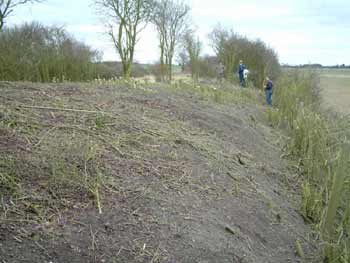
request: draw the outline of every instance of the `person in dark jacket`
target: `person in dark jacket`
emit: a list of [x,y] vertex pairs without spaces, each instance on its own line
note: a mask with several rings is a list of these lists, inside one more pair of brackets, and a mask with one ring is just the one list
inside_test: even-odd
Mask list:
[[241,87],[245,87],[244,71],[246,68],[246,66],[244,65],[242,60],[240,60],[239,63],[238,72],[240,84]]
[[265,93],[266,95],[266,101],[269,106],[272,106],[272,100],[273,88],[273,84],[272,80],[268,77],[266,77]]

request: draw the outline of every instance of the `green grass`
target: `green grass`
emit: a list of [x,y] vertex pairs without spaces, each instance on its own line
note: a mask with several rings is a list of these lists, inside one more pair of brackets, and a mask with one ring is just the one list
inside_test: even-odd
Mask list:
[[173,83],[171,87],[176,91],[187,94],[189,93],[211,102],[219,104],[242,103],[251,103],[256,104],[260,103],[260,98],[257,94],[256,89],[241,89],[233,86],[226,83],[221,86],[202,83],[196,83],[196,82],[180,80]]
[[307,221],[314,223],[320,234],[320,240],[324,247],[323,251],[326,262],[343,263],[348,262],[350,242],[349,234],[350,226],[349,218],[348,191],[350,155],[347,147],[349,134],[347,126],[349,120],[324,114],[319,106],[320,99],[317,88],[317,76],[315,72],[299,71],[289,71],[276,86],[275,101],[278,109],[271,109],[268,113],[269,118],[273,125],[288,129],[290,139],[287,144],[288,155],[293,157],[303,172],[302,196],[301,213]]

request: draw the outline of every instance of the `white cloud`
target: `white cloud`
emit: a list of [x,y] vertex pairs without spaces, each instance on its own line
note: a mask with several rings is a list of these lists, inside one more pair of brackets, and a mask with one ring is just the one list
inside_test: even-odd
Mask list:
[[101,25],[87,24],[83,24],[79,25],[68,25],[66,28],[69,32],[76,33],[96,34],[105,32],[105,28]]
[[274,6],[273,8],[266,6],[264,1],[253,1],[224,1],[226,0],[217,1],[214,5],[212,1],[194,0],[192,1],[193,15],[195,17],[205,17],[211,21],[230,20],[240,21],[253,20],[260,20],[276,16],[285,16],[290,14],[291,10],[285,5]]
[[[226,28],[232,28],[239,33],[253,39],[260,38],[272,47],[276,49],[280,56],[281,62],[295,64],[313,62],[319,62],[325,64],[343,63],[350,64],[350,55],[348,43],[350,43],[350,6],[347,0],[324,0],[320,1],[290,0],[283,1],[275,0],[219,0],[215,1],[209,0],[187,0],[192,8],[193,27],[198,28],[197,32],[200,38],[205,43],[203,53],[212,53],[207,36],[215,25],[219,22]],[[103,51],[105,60],[114,60],[119,58],[110,39],[103,33],[104,29],[91,5],[92,0],[48,0],[43,3],[19,8],[9,20],[9,24],[17,24],[26,21],[36,20],[49,25],[55,24],[62,25],[79,40],[83,41],[94,48]],[[159,55],[157,36],[150,27],[142,33],[142,37],[136,48],[136,60],[143,62],[153,62],[157,60]]]

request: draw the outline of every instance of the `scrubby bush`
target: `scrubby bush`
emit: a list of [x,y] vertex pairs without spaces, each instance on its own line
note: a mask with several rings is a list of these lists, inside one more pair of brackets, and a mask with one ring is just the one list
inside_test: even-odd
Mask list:
[[200,53],[202,49],[202,44],[197,36],[197,38],[196,38],[193,31],[189,30],[184,34],[183,39],[184,50],[185,50],[188,57],[188,64],[191,72],[191,76],[193,80],[198,81],[199,77],[200,61]]
[[52,26],[50,28],[34,22],[32,23],[5,29],[0,33],[0,79],[11,81],[35,81],[48,82],[54,79],[60,81],[69,80],[73,81],[93,79],[97,74],[97,66],[93,63],[100,59],[99,53],[84,44],[77,41],[62,28]]
[[[106,61],[104,62],[99,62],[95,63],[96,71],[95,69],[96,74],[99,79],[107,79],[105,80],[123,77],[123,73],[122,64],[119,62],[110,61]],[[150,69],[146,66],[142,64],[135,63],[132,68],[131,75],[131,77],[143,77],[149,74],[150,74],[151,69]]]
[[198,64],[199,62],[198,68],[199,66],[198,72],[199,70],[199,76],[202,78],[207,78],[211,79],[219,77],[218,76],[217,68],[216,65],[218,64],[216,58],[211,56],[204,56],[200,58]]
[[136,63],[134,63],[132,69],[132,71],[131,76],[136,78],[141,77],[143,77],[150,74],[151,70],[150,67],[142,64]]
[[270,76],[274,80],[280,73],[280,67],[277,54],[273,49],[269,47],[261,40],[252,40],[240,35],[232,30],[226,30],[219,26],[213,29],[210,35],[211,44],[219,61],[225,66],[225,77],[230,80],[234,80],[237,72],[238,64],[241,59],[250,71],[250,78],[253,84],[258,87],[262,86],[266,76]]
[[158,63],[151,65],[149,68],[150,73],[155,76],[155,80],[158,82],[160,82],[164,80],[162,70],[162,66]]

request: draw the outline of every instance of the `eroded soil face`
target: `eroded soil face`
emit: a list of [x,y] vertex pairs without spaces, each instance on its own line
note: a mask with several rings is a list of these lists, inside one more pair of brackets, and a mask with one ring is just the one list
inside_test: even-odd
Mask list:
[[280,136],[264,121],[264,108],[251,104],[216,104],[187,93],[181,93],[171,88],[157,86],[140,89],[99,85],[67,84],[43,85],[2,83],[0,87],[1,114],[0,125],[0,188],[1,192],[0,231],[0,263],[29,262],[185,262],[243,262],[300,262],[295,250],[295,241],[299,239],[310,263],[315,248],[308,240],[309,230],[298,213],[297,174],[281,157]]

